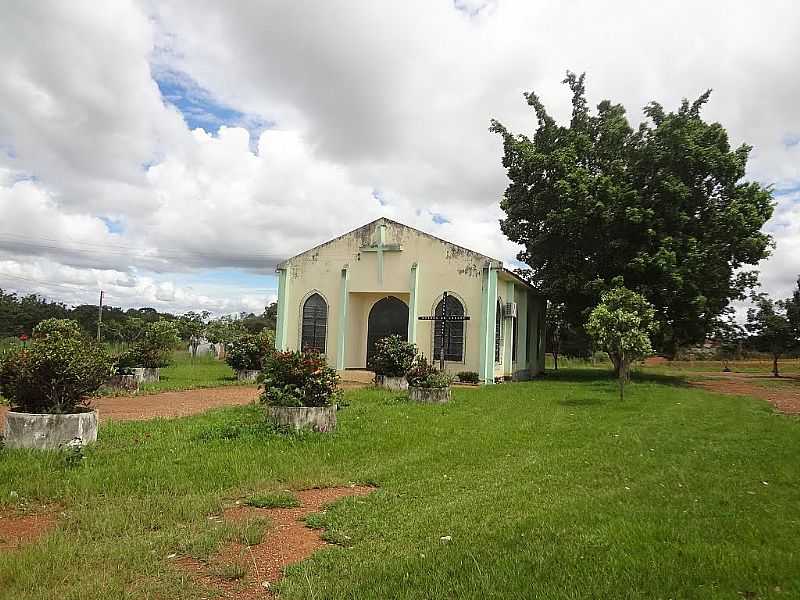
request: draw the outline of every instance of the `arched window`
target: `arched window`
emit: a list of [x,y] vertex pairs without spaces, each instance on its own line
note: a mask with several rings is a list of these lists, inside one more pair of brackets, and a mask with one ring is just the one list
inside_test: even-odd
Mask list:
[[502,317],[503,307],[502,300],[498,298],[496,307],[495,334],[495,362],[500,363],[502,355],[502,329],[503,321]]
[[327,315],[327,305],[323,297],[317,293],[313,293],[305,302],[303,306],[302,323],[302,331],[301,350],[306,351],[315,350],[321,353],[325,353],[326,349]]
[[[441,360],[441,352],[444,345],[444,358],[448,361],[462,362],[464,354],[464,321],[449,321],[445,323],[440,319],[436,319],[434,330],[434,360]],[[465,312],[462,304],[455,296],[447,295],[447,316],[464,316]],[[434,314],[438,317],[443,316],[445,305],[443,299],[438,302]]]

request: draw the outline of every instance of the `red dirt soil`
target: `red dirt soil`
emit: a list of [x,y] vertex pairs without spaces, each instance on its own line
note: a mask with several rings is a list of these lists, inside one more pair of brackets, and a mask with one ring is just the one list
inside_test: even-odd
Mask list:
[[14,550],[26,544],[31,543],[44,535],[55,526],[56,520],[55,513],[51,510],[28,514],[19,514],[12,511],[0,512],[0,552]]
[[[307,528],[301,519],[344,497],[363,496],[372,493],[376,488],[365,486],[354,486],[305,490],[295,493],[302,506],[294,508],[282,508],[262,509],[246,506],[238,506],[225,510],[223,518],[233,521],[249,520],[260,517],[268,517],[270,524],[261,543],[252,546],[236,543],[227,544],[208,564],[188,557],[179,559],[177,564],[193,573],[197,581],[207,587],[217,589],[223,598],[235,600],[250,600],[260,598],[270,598],[272,594],[264,582],[271,584],[282,578],[284,568],[307,558],[316,550],[328,544],[321,537],[321,531]],[[247,576],[237,582],[215,576],[209,572],[209,565],[239,564],[247,570]]]
[[[690,384],[713,392],[754,397],[770,402],[779,411],[786,414],[800,414],[800,376],[794,375],[789,375],[778,378],[761,374],[737,373],[730,373],[722,374],[718,373],[710,374],[703,373],[708,379],[691,381]],[[768,387],[757,384],[759,380],[767,382],[785,382],[787,385]]]
[[[249,386],[230,386],[225,387],[165,392],[149,395],[102,397],[95,399],[92,404],[99,412],[100,421],[141,420],[159,417],[170,418],[181,417],[203,412],[215,407],[247,404],[258,398],[258,388]],[[0,405],[0,423],[4,423],[7,407]]]

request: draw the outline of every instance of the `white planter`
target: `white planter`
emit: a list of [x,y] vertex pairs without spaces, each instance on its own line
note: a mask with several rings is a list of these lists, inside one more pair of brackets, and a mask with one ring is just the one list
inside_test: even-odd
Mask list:
[[379,375],[375,375],[375,381],[377,387],[393,391],[400,391],[408,389],[408,382],[404,376],[398,377]]
[[261,372],[258,370],[237,370],[236,372],[238,381],[243,381],[247,382],[252,381],[256,381],[258,376]]
[[60,449],[73,442],[83,445],[96,441],[97,437],[98,415],[96,411],[82,413],[66,414],[38,414],[15,412],[7,412],[4,433],[4,443],[7,448],[22,448],[46,450]]
[[337,405],[331,406],[319,407],[289,407],[267,406],[266,410],[268,418],[278,425],[283,426],[292,427],[298,430],[308,428],[320,432],[329,432],[334,430],[336,426],[336,417]]
[[160,368],[145,368],[139,367],[137,368],[132,368],[131,370],[134,377],[138,383],[152,383],[160,381]]
[[410,400],[423,403],[434,403],[439,404],[448,402],[451,396],[450,387],[442,388],[433,388],[409,387],[409,396]]

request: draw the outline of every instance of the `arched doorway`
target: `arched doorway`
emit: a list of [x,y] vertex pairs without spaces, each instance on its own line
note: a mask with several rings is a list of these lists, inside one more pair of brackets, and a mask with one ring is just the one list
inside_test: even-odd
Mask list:
[[375,342],[379,339],[395,334],[407,339],[409,311],[408,306],[401,300],[392,296],[388,296],[375,303],[370,311],[368,319],[367,348],[367,366],[369,367],[374,349]]

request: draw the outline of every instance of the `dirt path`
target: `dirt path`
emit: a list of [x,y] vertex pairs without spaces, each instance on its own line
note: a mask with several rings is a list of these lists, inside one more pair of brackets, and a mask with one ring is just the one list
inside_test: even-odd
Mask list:
[[[254,386],[230,386],[224,387],[166,392],[149,395],[103,397],[94,400],[101,421],[140,420],[158,417],[173,418],[199,413],[215,407],[248,404],[258,397],[258,388]],[[0,405],[0,424],[4,424],[7,407]]]
[[[263,509],[240,505],[224,510],[223,520],[237,522],[266,517],[271,524],[260,543],[250,546],[236,542],[227,544],[206,563],[189,557],[181,557],[177,562],[182,568],[192,573],[197,580],[207,587],[215,589],[221,593],[222,598],[233,600],[251,600],[273,596],[270,592],[271,585],[282,578],[285,568],[308,557],[316,550],[328,544],[322,539],[322,531],[308,528],[302,520],[307,516],[344,497],[363,496],[376,491],[373,487],[353,485],[349,487],[326,488],[305,490],[295,493],[301,506],[294,508],[279,508]],[[234,579],[220,576],[226,566],[237,566],[238,576]]]
[[778,410],[787,414],[800,414],[800,376],[793,374],[775,378],[770,375],[746,373],[720,373],[695,373],[705,378],[690,381],[691,385],[714,392],[755,397],[768,401]]

